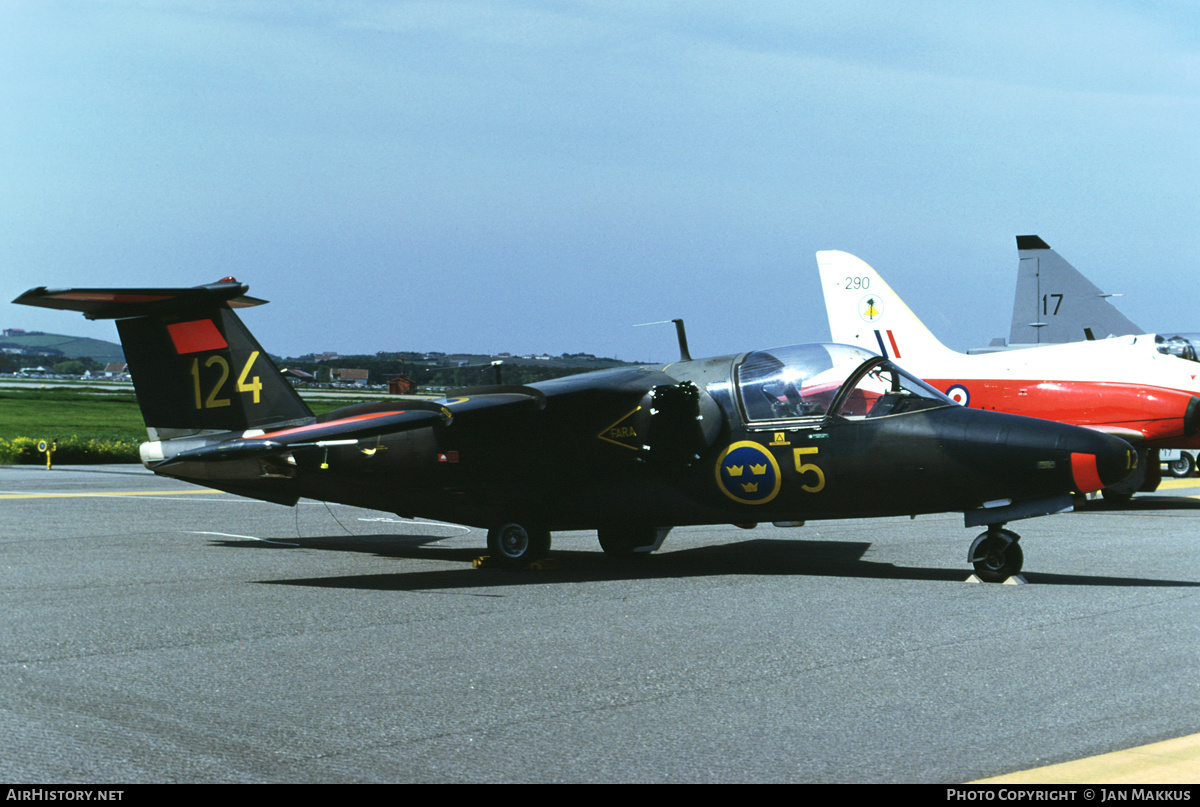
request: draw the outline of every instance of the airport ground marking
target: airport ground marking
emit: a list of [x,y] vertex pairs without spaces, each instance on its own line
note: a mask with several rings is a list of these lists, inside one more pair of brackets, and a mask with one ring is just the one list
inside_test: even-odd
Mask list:
[[251,535],[245,535],[208,531],[186,531],[186,534],[210,536],[243,540],[251,540],[271,544],[293,547],[299,547],[298,543],[287,542],[262,538]]
[[1200,733],[1060,764],[1051,765],[975,781],[970,784],[1194,784],[1200,774]]
[[187,490],[151,491],[97,492],[51,493],[6,493],[0,494],[0,500],[52,498],[82,498],[97,497],[95,498],[126,496],[166,496],[200,494],[213,494],[223,492],[218,490],[206,489]]
[[1158,486],[1161,489],[1180,489],[1200,487],[1200,476],[1193,478],[1163,479]]

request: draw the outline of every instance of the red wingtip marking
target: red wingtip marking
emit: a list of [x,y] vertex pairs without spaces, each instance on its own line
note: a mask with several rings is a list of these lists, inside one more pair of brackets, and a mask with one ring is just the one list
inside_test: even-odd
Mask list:
[[1096,455],[1090,454],[1071,453],[1072,474],[1079,493],[1087,493],[1099,490],[1105,487],[1098,473]]

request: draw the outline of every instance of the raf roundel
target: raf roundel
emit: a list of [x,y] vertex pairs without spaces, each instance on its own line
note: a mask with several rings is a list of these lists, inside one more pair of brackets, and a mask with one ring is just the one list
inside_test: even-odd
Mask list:
[[750,441],[741,441],[733,444],[720,455],[716,464],[715,473],[718,486],[727,497],[742,504],[759,505],[772,501],[779,492],[782,480],[779,466],[774,457],[760,444]]
[[949,387],[946,391],[947,396],[956,403],[962,406],[969,406],[970,400],[970,394],[967,388],[964,386],[956,384]]

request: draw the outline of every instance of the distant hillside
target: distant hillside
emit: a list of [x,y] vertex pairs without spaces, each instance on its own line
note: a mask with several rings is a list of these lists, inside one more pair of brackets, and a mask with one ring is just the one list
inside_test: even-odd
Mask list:
[[[279,366],[305,371],[315,375],[323,368],[351,368],[369,370],[371,383],[381,384],[396,376],[407,376],[420,386],[470,386],[495,383],[498,376],[506,384],[524,384],[566,375],[628,364],[620,360],[580,353],[572,354],[527,356],[406,352],[398,353],[380,352],[372,355],[329,356],[309,354],[300,357],[275,359]],[[89,358],[101,364],[125,361],[121,345],[105,341],[57,334],[0,332],[0,350],[8,360],[0,357],[0,367],[17,360],[10,353],[17,350],[28,361],[39,355],[46,355],[50,361],[34,360],[35,364],[49,365],[61,359]]]
[[69,358],[90,358],[98,362],[104,363],[125,361],[122,349],[119,344],[88,338],[46,333],[9,334],[0,334],[0,351],[10,351],[15,350],[27,355],[45,354],[51,356]]

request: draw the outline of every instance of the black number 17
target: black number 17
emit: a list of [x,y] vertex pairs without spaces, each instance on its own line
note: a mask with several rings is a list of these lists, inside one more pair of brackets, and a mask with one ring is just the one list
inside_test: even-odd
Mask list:
[[1060,293],[1058,294],[1053,294],[1043,295],[1043,315],[1047,314],[1052,312],[1048,312],[1048,298],[1056,298],[1056,304],[1051,315],[1057,315],[1063,299],[1064,295]]

